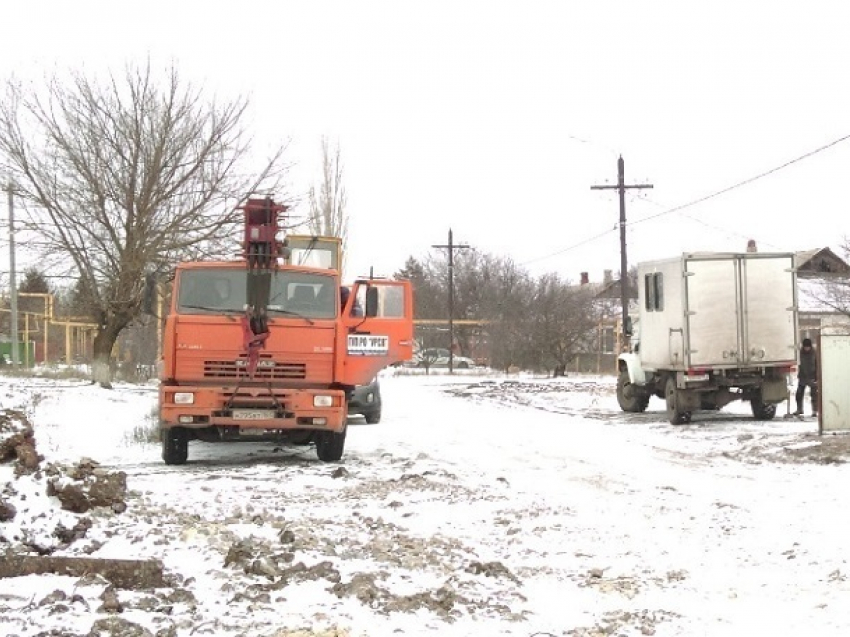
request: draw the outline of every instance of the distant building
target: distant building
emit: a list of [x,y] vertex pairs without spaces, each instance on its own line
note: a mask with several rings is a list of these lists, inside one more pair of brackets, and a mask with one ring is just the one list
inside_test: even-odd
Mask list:
[[829,248],[819,248],[796,253],[798,284],[798,311],[800,338],[813,338],[818,335],[823,325],[833,323],[837,319],[850,315],[850,265]]
[[[588,287],[593,294],[597,321],[597,326],[585,345],[583,352],[577,356],[571,365],[569,371],[588,373],[611,374],[616,373],[616,361],[621,349],[622,339],[622,327],[621,323],[622,313],[621,286],[619,278],[613,278],[613,270],[604,270],[601,282],[592,282],[587,272],[580,272],[580,285]],[[634,281],[628,280],[627,287],[629,314],[633,319],[637,317],[638,307],[638,296]]]
[[837,275],[845,277],[850,276],[850,265],[840,257],[835,254],[829,247],[821,248],[798,252],[796,254],[797,268],[798,276],[803,278],[822,277],[832,275]]

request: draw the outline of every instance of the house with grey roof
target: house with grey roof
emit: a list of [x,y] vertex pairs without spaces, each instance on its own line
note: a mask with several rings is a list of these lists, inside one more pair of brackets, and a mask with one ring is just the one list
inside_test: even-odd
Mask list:
[[823,326],[845,319],[850,322],[850,265],[827,247],[796,252],[798,299],[798,311],[800,338],[815,338]]

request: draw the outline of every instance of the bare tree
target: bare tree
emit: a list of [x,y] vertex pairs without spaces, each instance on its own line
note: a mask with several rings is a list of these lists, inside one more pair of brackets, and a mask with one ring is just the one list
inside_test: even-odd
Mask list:
[[825,274],[815,277],[799,277],[798,282],[798,291],[802,302],[808,305],[813,303],[820,307],[821,311],[833,312],[850,318],[850,280],[845,275],[837,274]]
[[441,319],[445,317],[447,303],[445,287],[441,285],[442,281],[434,271],[431,261],[422,262],[411,256],[407,259],[404,268],[394,274],[395,278],[410,280],[413,288],[414,308],[415,317],[421,319]]
[[[506,370],[515,366],[526,369],[553,370],[562,374],[571,360],[590,346],[596,334],[600,310],[589,288],[574,285],[553,273],[536,278],[510,259],[476,251],[467,251],[456,256],[454,263],[454,319],[478,322],[473,325],[455,325],[454,335],[464,354],[471,354],[471,343],[488,339],[491,365]],[[425,298],[416,297],[416,318],[445,318],[447,289],[447,256],[441,254],[421,264],[413,258],[399,274],[414,281],[416,293],[425,292]],[[443,347],[449,346],[448,340],[435,343]]]
[[[49,284],[42,271],[34,267],[30,267],[24,271],[23,278],[18,286],[19,293],[32,294],[48,294],[52,292]],[[45,302],[43,298],[24,297],[19,298],[17,302],[19,311],[24,312],[43,312],[45,308]]]
[[[807,270],[798,272],[797,286],[800,305],[817,308],[818,313],[834,314],[850,317],[850,278],[847,274],[840,272],[833,272],[826,268],[818,271]],[[850,256],[850,240],[845,236],[841,249],[846,260]]]
[[587,286],[575,286],[563,280],[554,272],[540,277],[537,281],[530,329],[534,345],[533,350],[538,358],[534,361],[537,368],[555,369],[555,375],[563,375],[569,362],[578,354],[585,350],[593,336],[597,323],[597,314],[592,293]]
[[491,361],[492,366],[508,371],[513,366],[526,367],[531,356],[529,321],[534,311],[532,304],[534,292],[534,282],[526,270],[516,264],[509,258],[486,257],[483,261],[480,278],[485,295],[481,303],[481,317],[490,321],[489,330]]
[[344,271],[344,264],[348,234],[348,218],[346,212],[347,199],[343,179],[344,170],[339,144],[331,151],[327,138],[323,136],[321,141],[322,153],[322,176],[318,192],[315,186],[311,186],[308,194],[309,202],[309,211],[308,226],[311,233],[317,235],[337,237],[341,239],[343,254],[343,261],[340,265],[340,271]]
[[101,80],[73,72],[66,81],[55,77],[42,86],[25,86],[10,80],[0,108],[0,152],[27,206],[28,221],[44,254],[61,256],[77,274],[92,300],[91,314],[100,325],[93,346],[93,381],[110,386],[110,353],[120,332],[140,313],[145,272],[167,270],[175,261],[222,249],[222,238],[235,238],[240,215],[234,208],[251,192],[278,186],[282,145],[258,170],[249,166],[251,141],[241,126],[248,103],[242,99],[221,102],[206,97],[202,91],[183,81],[173,67],[159,83],[147,64]]
[[[487,301],[493,294],[493,269],[499,267],[499,260],[488,254],[475,249],[457,251],[454,257],[454,293],[453,306],[455,319],[470,321],[482,321],[481,323],[463,324],[456,325],[454,329],[454,339],[460,347],[461,354],[468,356],[476,355],[475,348],[482,340],[483,326],[487,323],[482,311]],[[444,265],[446,275],[445,282],[448,286],[448,253],[440,250],[440,257]]]

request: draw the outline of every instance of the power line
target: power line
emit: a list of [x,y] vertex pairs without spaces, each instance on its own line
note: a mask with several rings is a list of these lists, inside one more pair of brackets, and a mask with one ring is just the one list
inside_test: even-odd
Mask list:
[[613,232],[617,231],[619,225],[615,225],[607,230],[579,242],[557,251],[519,263],[518,265],[523,265],[550,258],[577,248],[597,240]]
[[[744,239],[750,239],[755,237],[748,235],[710,223],[686,213],[682,212],[682,216],[689,220],[706,227],[722,233],[728,237],[732,236]],[[640,197],[640,200],[644,201],[660,208],[665,208],[666,206],[648,197]],[[779,250],[779,247],[759,237],[759,243]]]
[[715,192],[692,201],[644,218],[630,222],[628,225],[634,225],[694,206],[698,204],[719,196],[768,176],[803,160],[813,156],[849,139],[850,135],[846,135],[825,145],[815,149],[784,163],[774,168]]
[[[769,170],[720,190],[692,201],[637,220],[627,222],[626,226],[631,226],[658,218],[665,215],[680,211],[721,195],[770,175],[850,139],[850,135],[846,135]],[[616,225],[608,230],[554,252],[519,263],[519,265],[525,265],[550,258],[573,250],[599,239],[617,230],[618,226]],[[686,214],[689,219],[705,225],[710,225]]]

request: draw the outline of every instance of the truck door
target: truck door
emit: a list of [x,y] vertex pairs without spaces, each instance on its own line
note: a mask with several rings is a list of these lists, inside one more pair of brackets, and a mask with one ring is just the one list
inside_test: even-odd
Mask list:
[[717,259],[690,259],[686,261],[686,299],[687,316],[689,352],[686,359],[689,367],[716,366],[736,366],[740,364],[741,346],[739,335],[739,315],[738,310],[739,286],[738,271],[736,259],[727,256]]
[[409,360],[413,352],[413,302],[410,281],[376,280],[358,280],[353,286],[347,302],[342,309],[342,328],[338,342],[338,350],[341,354],[337,359],[338,371],[337,376],[343,384],[358,385],[368,384],[380,370],[392,364]]
[[754,365],[792,361],[796,360],[795,337],[796,333],[795,314],[795,279],[793,273],[792,255],[767,255],[763,257],[753,254],[741,258],[741,276],[743,283],[744,335],[743,362]]

